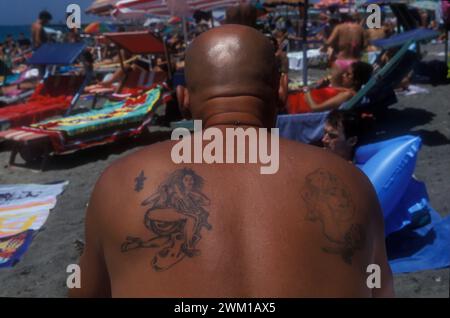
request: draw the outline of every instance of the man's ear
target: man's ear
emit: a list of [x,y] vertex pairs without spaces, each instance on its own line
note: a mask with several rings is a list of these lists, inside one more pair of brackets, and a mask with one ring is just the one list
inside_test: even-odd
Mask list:
[[280,81],[279,85],[278,96],[281,109],[282,108],[284,108],[287,102],[288,94],[288,75],[284,73],[282,73],[280,77]]
[[358,141],[358,137],[356,136],[352,136],[354,137],[349,137],[351,138],[347,139],[347,144],[352,147],[355,147]]
[[187,89],[183,86],[179,85],[178,87],[177,85],[176,91],[177,99],[180,112],[184,118],[188,120],[192,119],[192,115],[190,111],[190,107],[189,94]]

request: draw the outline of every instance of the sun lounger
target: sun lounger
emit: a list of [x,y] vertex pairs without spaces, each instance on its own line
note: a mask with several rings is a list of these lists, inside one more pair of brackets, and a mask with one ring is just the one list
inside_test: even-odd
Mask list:
[[428,41],[438,37],[439,36],[439,32],[429,29],[419,28],[408,31],[396,34],[388,38],[372,41],[372,44],[375,46],[385,50],[392,48],[399,47],[412,40],[416,42],[424,41]]
[[[70,113],[73,107],[77,101],[83,88],[87,83],[89,79],[89,75],[87,71],[87,76],[68,76],[56,75],[48,73],[41,84],[40,83],[31,97],[24,103],[0,108],[0,131],[22,125],[26,125],[43,120],[52,116],[61,115]],[[53,65],[64,65],[73,64],[83,51],[86,45],[79,43],[74,44],[47,44],[42,46],[27,63],[34,65],[46,66]]]
[[[372,77],[366,85],[349,101],[341,105],[340,109],[348,110],[357,108],[372,109],[378,109],[389,106],[397,101],[393,89],[412,68],[416,59],[416,54],[408,49],[413,41],[404,44],[404,45],[388,63]],[[318,113],[286,115],[281,115],[278,117],[277,126],[280,130],[280,136],[290,139],[305,143],[314,143],[320,141],[323,134],[323,127],[327,116],[329,112],[320,112]]]
[[[98,97],[101,96],[116,100],[121,100],[129,96],[138,95],[153,85],[163,83],[167,78],[167,74],[152,72],[150,63],[148,63],[149,69],[145,69],[138,67],[128,71],[124,70],[124,60],[120,64],[125,74],[124,78],[118,86],[108,87],[101,87],[91,91],[95,96],[93,102],[94,107]],[[123,49],[134,55],[166,54],[163,42],[154,36],[149,32],[145,31],[138,31],[136,32],[106,33],[103,35]]]
[[139,136],[144,130],[153,118],[154,110],[163,103],[163,86],[157,86],[136,98],[131,97],[119,102],[111,102],[101,109],[63,118],[41,122],[30,126],[10,130],[0,133],[0,140],[4,140],[12,150],[10,160],[10,165],[15,165],[15,159],[18,152],[28,162],[42,159],[42,170],[50,154],[61,154],[95,146],[111,143],[121,139]]

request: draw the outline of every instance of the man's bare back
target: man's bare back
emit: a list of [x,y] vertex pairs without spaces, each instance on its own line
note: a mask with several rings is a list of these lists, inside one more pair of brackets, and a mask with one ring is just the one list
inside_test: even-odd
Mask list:
[[327,42],[334,50],[337,58],[340,59],[359,59],[361,56],[363,51],[367,45],[367,41],[365,31],[359,24],[355,23],[343,23],[337,26],[336,26]]
[[[127,297],[301,297],[324,296],[363,297],[392,294],[392,278],[385,253],[382,217],[376,196],[367,178],[349,163],[320,149],[285,140],[279,140],[279,172],[269,175],[261,175],[260,164],[174,164],[171,156],[174,140],[153,145],[115,163],[103,174],[95,188],[86,216],[86,247],[81,260],[82,290],[71,290],[71,296],[91,297],[102,296]],[[286,101],[287,79],[279,75],[273,47],[258,31],[247,27],[229,25],[207,32],[198,38],[186,54],[187,88],[178,90],[179,104],[195,118],[202,119],[205,127],[214,129],[272,127],[277,103]],[[374,263],[382,268],[382,290],[372,290],[367,287],[367,266]]]
[[[384,237],[373,237],[374,233],[382,233],[382,221],[375,194],[371,191],[367,180],[350,164],[319,149],[283,140],[280,144],[280,170],[276,175],[260,176],[259,165],[175,165],[170,162],[170,152],[174,142],[167,142],[150,147],[116,163],[101,178],[89,207],[87,226],[87,248],[81,262],[82,270],[82,296],[144,297],[312,297],[316,296],[367,297],[388,291],[391,287],[390,275],[384,252]],[[366,284],[368,264],[378,264],[386,271],[382,277],[382,291],[370,290]],[[196,216],[192,248],[186,251],[188,243],[185,228],[191,215]],[[179,219],[165,219],[151,216],[155,211],[163,214],[178,210]],[[186,191],[185,182],[191,182],[192,190]]]

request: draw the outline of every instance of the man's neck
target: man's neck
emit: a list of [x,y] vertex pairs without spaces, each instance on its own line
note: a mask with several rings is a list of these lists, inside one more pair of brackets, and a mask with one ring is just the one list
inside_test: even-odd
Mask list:
[[216,98],[205,103],[202,107],[204,110],[200,117],[203,121],[203,128],[216,127],[240,127],[271,128],[274,122],[266,119],[265,121],[263,113],[266,108],[271,106],[265,104],[261,99],[249,96],[247,97],[236,97]]

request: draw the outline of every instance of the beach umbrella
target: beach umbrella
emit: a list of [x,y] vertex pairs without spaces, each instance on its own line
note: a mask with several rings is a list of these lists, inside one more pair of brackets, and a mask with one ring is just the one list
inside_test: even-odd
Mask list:
[[85,33],[90,34],[97,34],[101,33],[112,32],[113,31],[111,27],[106,24],[99,22],[94,22],[90,24],[84,29],[84,31]]
[[113,13],[114,16],[119,19],[133,14],[141,14],[165,16],[178,16],[183,18],[183,31],[185,42],[187,44],[187,22],[186,18],[191,15],[197,10],[212,10],[217,8],[221,8],[237,4],[242,1],[238,0],[121,0],[115,5],[115,9]]
[[103,15],[110,15],[111,11],[114,10],[115,7],[114,7],[117,2],[119,2],[119,0],[95,0],[91,5],[86,11],[86,13],[90,14]]
[[119,16],[122,14],[128,14],[133,11],[144,12],[150,15],[159,15],[168,16],[172,15],[179,16],[186,16],[191,15],[195,10],[209,11],[217,8],[221,8],[238,4],[241,0],[120,0],[115,6],[115,16]]
[[341,7],[348,6],[354,2],[355,1],[347,0],[321,0],[315,4],[314,7],[317,8],[322,8],[337,7]]
[[128,15],[134,12],[150,15],[156,15],[169,16],[170,14],[167,4],[165,0],[121,0],[115,5],[115,9],[113,15],[116,17],[120,17],[124,15]]

